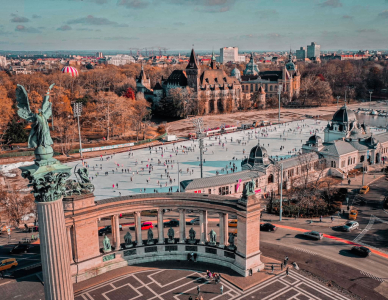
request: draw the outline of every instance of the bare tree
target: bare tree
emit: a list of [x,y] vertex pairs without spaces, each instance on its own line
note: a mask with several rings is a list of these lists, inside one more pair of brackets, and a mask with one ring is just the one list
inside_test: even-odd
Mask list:
[[22,217],[26,215],[35,211],[35,205],[34,197],[30,194],[24,195],[13,186],[7,190],[2,186],[0,186],[0,206],[6,214],[8,219],[10,223],[15,224],[18,228],[22,221]]

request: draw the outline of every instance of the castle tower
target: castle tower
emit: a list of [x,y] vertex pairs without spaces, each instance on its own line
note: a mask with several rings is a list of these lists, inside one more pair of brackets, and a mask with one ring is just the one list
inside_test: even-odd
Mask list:
[[189,87],[194,89],[195,92],[197,92],[199,83],[198,78],[199,70],[198,63],[196,57],[196,55],[194,49],[192,49],[189,62],[186,68],[187,82]]
[[264,110],[266,106],[266,93],[263,87],[261,86],[260,86],[258,91],[259,93],[259,106],[263,108]]

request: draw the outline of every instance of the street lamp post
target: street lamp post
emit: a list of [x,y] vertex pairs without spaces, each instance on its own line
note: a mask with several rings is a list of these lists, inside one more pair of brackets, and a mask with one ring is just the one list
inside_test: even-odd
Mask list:
[[338,105],[340,97],[341,96],[337,96],[337,112],[338,110]]
[[180,185],[180,174],[179,161],[177,162],[178,166],[178,192],[181,192]]
[[281,163],[281,174],[280,191],[280,204],[279,217],[279,221],[282,221],[282,213],[283,209],[282,209],[283,193],[283,163]]
[[371,109],[371,98],[373,91],[369,91],[370,97],[369,109]]
[[278,119],[279,124],[280,122],[280,117],[281,101],[281,94],[283,86],[281,85],[278,86],[278,92],[279,104]]
[[193,120],[193,123],[196,129],[196,133],[198,138],[199,138],[199,142],[200,158],[200,168],[201,178],[203,178],[203,147],[204,149],[203,143],[203,139],[205,135],[203,132],[203,120],[202,118],[198,118]]
[[81,135],[80,126],[79,117],[81,116],[82,110],[82,103],[78,102],[75,102],[73,106],[73,111],[74,117],[78,118],[77,119],[78,127],[79,136],[80,152],[80,157],[83,158],[82,148]]

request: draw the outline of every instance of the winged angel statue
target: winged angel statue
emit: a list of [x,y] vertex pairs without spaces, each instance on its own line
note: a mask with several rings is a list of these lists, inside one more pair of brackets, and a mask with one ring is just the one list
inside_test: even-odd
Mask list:
[[28,148],[37,148],[41,146],[45,148],[51,146],[53,143],[50,133],[49,127],[47,119],[51,117],[52,113],[52,104],[49,100],[49,93],[52,88],[55,84],[51,84],[43,100],[42,107],[35,112],[31,111],[28,98],[28,95],[24,87],[18,84],[17,86],[16,93],[18,112],[17,112],[20,117],[28,121],[33,123],[31,131],[29,136],[28,143]]

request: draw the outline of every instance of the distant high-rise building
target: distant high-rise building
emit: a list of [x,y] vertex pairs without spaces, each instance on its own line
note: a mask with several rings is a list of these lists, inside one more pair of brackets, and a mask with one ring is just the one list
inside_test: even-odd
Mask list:
[[314,42],[312,42],[310,46],[309,44],[307,47],[307,58],[315,60],[315,59],[320,57],[320,45],[318,45]]
[[103,53],[101,52],[96,52],[96,57],[99,58],[103,58]]
[[296,50],[296,56],[297,60],[305,60],[307,58],[307,54],[306,49],[305,47],[300,47],[300,49],[298,50]]
[[0,67],[4,67],[8,64],[7,63],[6,57],[2,56],[0,56]]
[[238,47],[222,47],[224,48],[220,48],[220,54],[219,61],[220,63],[235,62],[245,62],[245,56],[242,56],[238,55]]

